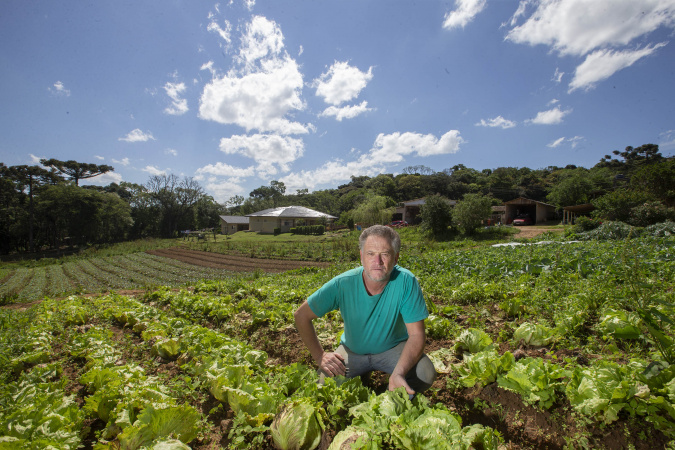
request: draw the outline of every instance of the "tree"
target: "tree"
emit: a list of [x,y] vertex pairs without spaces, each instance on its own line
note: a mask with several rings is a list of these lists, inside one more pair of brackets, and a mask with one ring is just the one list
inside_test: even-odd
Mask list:
[[451,223],[452,216],[451,207],[448,201],[444,198],[438,195],[434,195],[425,197],[425,202],[420,209],[420,214],[422,222],[422,228],[430,231],[435,236],[440,236],[446,232]]
[[390,222],[395,209],[394,206],[395,204],[393,200],[389,198],[381,196],[370,196],[354,210],[352,216],[355,222],[359,222],[366,226],[377,224],[385,224]]
[[172,237],[179,229],[192,228],[194,221],[194,215],[192,214],[192,208],[204,194],[203,190],[199,183],[190,177],[185,177],[182,181],[175,174],[167,175],[153,175],[145,186],[151,198],[159,210],[161,223],[160,229],[161,233],[164,237]]
[[452,219],[453,223],[466,234],[473,234],[480,226],[482,221],[490,217],[492,213],[492,198],[479,194],[466,194],[462,200],[458,202],[454,208]]
[[590,196],[594,189],[593,183],[587,174],[583,174],[577,170],[575,173],[560,180],[552,187],[547,197],[548,201],[556,206],[561,207],[576,205],[590,202]]
[[22,192],[28,189],[29,205],[29,251],[34,252],[34,195],[36,190],[40,187],[49,184],[54,184],[59,180],[58,176],[52,171],[47,170],[38,166],[19,165],[10,167],[8,171],[9,176],[15,180],[19,191]]
[[73,160],[63,161],[51,158],[53,159],[41,159],[40,162],[43,166],[50,167],[58,172],[58,174],[66,176],[75,182],[78,187],[80,178],[81,179],[91,178],[114,170],[113,166],[103,165],[99,165],[91,163],[81,163]]

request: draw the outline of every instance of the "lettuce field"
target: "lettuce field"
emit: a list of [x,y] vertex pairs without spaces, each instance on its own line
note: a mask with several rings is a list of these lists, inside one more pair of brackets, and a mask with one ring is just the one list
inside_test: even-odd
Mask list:
[[[0,449],[187,449],[298,449],[639,448],[675,448],[675,237],[644,235],[619,239],[559,240],[458,250],[429,250],[402,253],[400,263],[418,276],[432,315],[426,320],[427,350],[440,375],[430,390],[410,400],[405,392],[388,392],[385,374],[373,373],[363,379],[331,379],[317,386],[316,368],[293,326],[293,311],[318,287],[356,262],[302,267],[277,273],[250,271],[238,273],[145,253],[80,261],[70,266],[19,269],[4,276],[2,289],[9,304],[0,310]],[[339,313],[331,313],[314,324],[325,348],[334,348],[342,327]],[[61,298],[43,292],[69,292],[78,279],[81,286],[96,282],[100,291],[146,286],[133,296],[113,292],[85,297],[80,293],[96,291],[95,286]],[[212,256],[195,254],[204,261]]]

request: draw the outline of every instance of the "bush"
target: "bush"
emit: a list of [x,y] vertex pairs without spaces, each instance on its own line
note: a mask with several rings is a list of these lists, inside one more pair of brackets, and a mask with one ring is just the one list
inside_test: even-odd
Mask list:
[[593,230],[579,234],[577,238],[581,240],[621,240],[630,237],[635,237],[641,234],[643,229],[641,228],[637,228],[625,223],[616,221],[614,222],[608,222],[604,223],[597,228]]
[[325,225],[312,225],[310,226],[301,226],[295,227],[290,229],[291,233],[295,234],[304,235],[323,235],[325,232]]
[[675,209],[667,207],[657,200],[653,202],[646,202],[631,209],[629,223],[636,226],[640,226],[644,227],[669,220],[675,220]]
[[575,223],[573,229],[574,233],[579,233],[589,231],[598,228],[602,223],[601,219],[586,217],[588,216],[582,216],[575,219]]
[[280,235],[281,233],[281,228],[279,227],[277,227],[273,229],[274,236]]

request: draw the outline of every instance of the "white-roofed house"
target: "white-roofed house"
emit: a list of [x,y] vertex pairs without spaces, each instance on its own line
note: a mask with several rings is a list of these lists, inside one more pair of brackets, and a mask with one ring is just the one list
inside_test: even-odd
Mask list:
[[301,225],[316,225],[325,221],[329,223],[338,218],[337,217],[301,206],[288,206],[266,209],[246,216],[249,220],[249,230],[261,233],[266,233],[273,234],[275,228],[280,228],[282,233],[287,232],[292,228]]

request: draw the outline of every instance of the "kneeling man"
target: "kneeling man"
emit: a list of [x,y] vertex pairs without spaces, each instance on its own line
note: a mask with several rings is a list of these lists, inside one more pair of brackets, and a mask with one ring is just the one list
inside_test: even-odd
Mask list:
[[[397,265],[401,244],[400,237],[394,229],[385,226],[375,225],[364,230],[359,239],[361,262],[362,266],[348,271],[332,279],[311,295],[294,313],[296,326],[301,337],[319,367],[322,376],[332,377],[338,375],[353,377],[377,370],[390,374],[388,389],[393,390],[402,385],[410,395],[426,390],[431,386],[437,375],[432,363],[424,353],[425,337],[424,319],[428,317],[428,311],[418,282],[411,272]],[[339,347],[333,352],[326,352],[320,344],[312,321],[334,310],[340,310],[344,323],[344,330]]]

